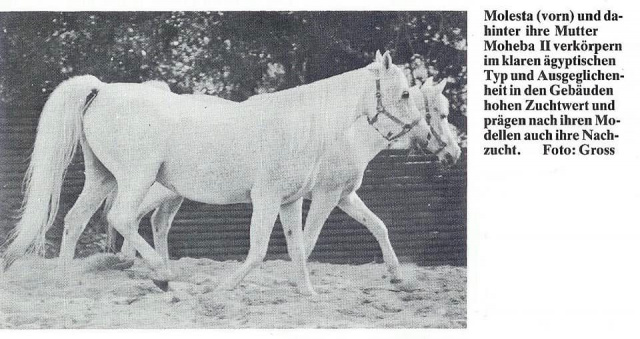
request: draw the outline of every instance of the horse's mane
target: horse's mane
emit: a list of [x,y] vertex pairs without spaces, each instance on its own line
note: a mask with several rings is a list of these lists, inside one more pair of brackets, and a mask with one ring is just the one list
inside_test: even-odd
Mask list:
[[369,79],[371,73],[365,68],[338,75],[309,84],[273,93],[257,95],[240,104],[265,119],[281,119],[282,123],[289,125],[284,133],[291,134],[289,140],[299,140],[290,147],[306,152],[313,150],[321,152],[329,145],[354,122],[357,117],[356,113],[366,80]]
[[426,106],[425,97],[420,87],[420,86],[417,85],[410,88],[409,89],[410,94],[411,98],[417,106],[418,110],[421,114],[425,114],[426,112]]
[[431,105],[432,107],[436,107],[441,110],[448,112],[449,102],[448,98],[442,93],[442,88],[436,85],[430,85],[424,84],[421,90],[424,94],[425,105]]
[[289,111],[302,114],[302,112],[313,111],[314,114],[326,116],[345,116],[353,113],[355,109],[363,89],[364,82],[368,74],[367,69],[358,69],[324,79],[308,84],[276,92],[257,95],[249,98],[246,102],[262,107],[276,107],[281,111]]

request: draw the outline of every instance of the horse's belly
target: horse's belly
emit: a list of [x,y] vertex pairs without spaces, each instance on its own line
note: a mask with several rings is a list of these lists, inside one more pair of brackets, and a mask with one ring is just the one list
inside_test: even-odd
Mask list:
[[178,163],[168,162],[163,165],[156,180],[183,196],[191,200],[211,204],[226,204],[250,202],[250,193],[253,182],[253,171],[245,166],[238,164],[235,166],[229,163],[221,163],[213,164],[205,162],[192,164],[181,162]]
[[183,121],[174,127],[168,137],[169,141],[164,160],[158,175],[158,180],[165,185],[188,199],[211,204],[225,204],[250,202],[250,192],[256,173],[255,149],[251,146],[254,142],[252,138],[246,136],[234,127],[206,121],[195,124],[188,121]]

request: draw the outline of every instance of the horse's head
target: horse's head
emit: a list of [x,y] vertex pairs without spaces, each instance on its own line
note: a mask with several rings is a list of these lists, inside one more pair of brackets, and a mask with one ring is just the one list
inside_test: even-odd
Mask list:
[[379,132],[387,141],[391,142],[397,139],[408,134],[421,125],[426,126],[424,116],[416,105],[415,101],[411,99],[408,82],[402,70],[393,64],[389,52],[385,52],[382,56],[379,51],[376,54],[376,61],[367,67],[374,75],[375,81],[370,88],[375,94],[374,96],[368,91],[365,95],[374,100],[366,100],[369,104],[365,107],[365,111],[369,124]]
[[425,117],[426,125],[418,124],[410,134],[414,142],[424,149],[436,155],[442,164],[449,165],[453,165],[458,161],[461,155],[461,150],[458,144],[457,139],[451,129],[448,121],[449,109],[449,101],[443,94],[444,87],[446,86],[446,81],[441,81],[438,85],[433,85],[426,83],[420,88],[416,86],[411,89],[412,97],[416,102],[416,104]]

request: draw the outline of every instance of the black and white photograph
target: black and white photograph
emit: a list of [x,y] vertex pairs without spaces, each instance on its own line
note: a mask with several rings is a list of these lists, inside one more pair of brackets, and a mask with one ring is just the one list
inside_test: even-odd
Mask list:
[[0,329],[344,329],[348,328],[465,329],[467,318],[467,11],[264,11],[92,11],[0,12],[0,305]]

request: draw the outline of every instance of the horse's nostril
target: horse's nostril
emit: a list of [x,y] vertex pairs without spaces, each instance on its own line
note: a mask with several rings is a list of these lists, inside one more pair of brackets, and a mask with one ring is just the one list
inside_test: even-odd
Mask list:
[[446,153],[445,155],[445,159],[447,164],[450,163],[454,163],[454,158],[450,153]]

